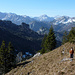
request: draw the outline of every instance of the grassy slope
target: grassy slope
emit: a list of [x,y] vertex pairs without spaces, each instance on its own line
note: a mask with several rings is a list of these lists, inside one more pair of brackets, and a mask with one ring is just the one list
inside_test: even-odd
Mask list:
[[[75,75],[75,59],[73,59],[72,63],[70,60],[64,61],[61,62],[62,59],[65,58],[69,58],[69,51],[71,48],[72,46],[75,50],[75,45],[73,44],[67,43],[63,45],[48,53],[46,53],[42,55],[41,56],[36,58],[35,60],[35,58],[33,59],[33,58],[28,61],[31,61],[32,60],[34,61],[25,65],[24,64],[20,66],[16,66],[18,67],[12,70],[8,73],[5,75]],[[63,55],[62,56],[61,52],[63,49],[64,47],[65,49],[65,54]]]

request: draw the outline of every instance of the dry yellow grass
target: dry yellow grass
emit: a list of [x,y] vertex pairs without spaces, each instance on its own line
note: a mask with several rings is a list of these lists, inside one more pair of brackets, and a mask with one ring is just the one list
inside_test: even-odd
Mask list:
[[[32,62],[25,64],[22,65],[17,67],[18,68],[13,69],[8,73],[5,75],[75,75],[75,57],[74,57],[73,61],[68,60],[64,61],[61,60],[64,58],[69,58],[69,51],[71,48],[72,47],[73,47],[75,51],[75,45],[73,44],[67,43],[59,47],[48,53],[46,53],[42,55],[41,56],[36,58],[36,59],[31,58],[29,61],[33,61]],[[61,50],[62,52],[63,48],[65,48],[65,53],[66,54],[62,55]],[[75,55],[75,53],[73,54]]]

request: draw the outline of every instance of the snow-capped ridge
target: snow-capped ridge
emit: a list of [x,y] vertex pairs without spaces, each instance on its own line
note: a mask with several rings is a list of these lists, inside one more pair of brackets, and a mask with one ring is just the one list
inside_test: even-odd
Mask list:
[[38,17],[35,17],[33,18],[39,21],[53,21],[54,19],[54,17],[50,17],[44,14],[45,15],[42,15]]
[[64,24],[75,22],[75,18],[73,18],[75,17],[71,18],[67,16],[64,16],[56,18],[54,23],[52,24],[57,25],[61,23]]

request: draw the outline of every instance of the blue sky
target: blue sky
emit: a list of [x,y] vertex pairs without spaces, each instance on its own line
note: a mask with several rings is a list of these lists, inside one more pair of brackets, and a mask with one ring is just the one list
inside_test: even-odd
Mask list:
[[0,0],[0,12],[4,12],[11,13],[9,12],[14,13],[15,13],[19,15],[26,15],[34,17],[35,16],[39,16],[45,14],[52,17],[53,16],[58,16],[56,15],[63,16],[63,15],[66,16],[75,17],[75,0]]

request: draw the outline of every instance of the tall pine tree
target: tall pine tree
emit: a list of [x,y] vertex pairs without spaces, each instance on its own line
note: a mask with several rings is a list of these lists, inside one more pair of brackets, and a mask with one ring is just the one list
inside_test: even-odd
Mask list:
[[44,43],[45,50],[49,51],[53,50],[56,46],[56,41],[54,31],[53,32],[53,27],[51,25],[49,32],[49,33],[46,39],[45,44]]
[[42,48],[40,52],[41,52],[41,54],[45,53],[46,51],[44,46],[47,36],[47,34],[45,34],[43,39],[41,45]]
[[0,50],[0,67],[4,74],[7,72],[7,49],[5,45],[5,41],[2,41],[2,44]]
[[63,44],[65,43],[68,42],[68,33],[65,31],[63,35],[62,45]]
[[13,67],[16,63],[15,56],[16,54],[14,53],[16,53],[14,48],[11,43],[12,42],[9,42],[8,47],[8,56],[9,62],[8,60],[9,64],[8,65],[9,67]]
[[11,70],[11,67],[14,66],[15,60],[15,53],[14,55],[15,51],[10,41],[8,47],[6,47],[5,42],[6,41],[2,41],[2,44],[0,48],[0,71],[5,74],[6,73]]
[[75,27],[72,27],[72,28],[68,35],[69,42],[75,43]]

